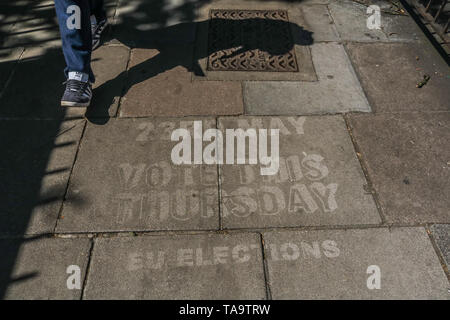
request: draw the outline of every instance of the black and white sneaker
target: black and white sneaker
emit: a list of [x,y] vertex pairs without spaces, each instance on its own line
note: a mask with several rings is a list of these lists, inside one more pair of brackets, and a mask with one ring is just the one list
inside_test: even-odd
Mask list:
[[61,106],[66,107],[80,107],[84,108],[89,107],[92,96],[92,86],[90,82],[86,82],[72,79],[70,79],[65,82],[66,86],[65,92],[61,100]]
[[104,19],[95,24],[91,24],[92,36],[92,50],[93,50],[97,49],[100,45],[101,41],[101,35],[102,33],[106,28],[108,24],[108,23],[107,19]]

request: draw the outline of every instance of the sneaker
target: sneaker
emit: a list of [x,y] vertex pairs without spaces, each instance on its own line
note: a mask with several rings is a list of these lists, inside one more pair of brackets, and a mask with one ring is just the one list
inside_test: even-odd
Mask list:
[[105,19],[95,24],[91,24],[92,38],[92,50],[93,50],[97,49],[100,45],[101,41],[101,35],[102,33],[105,29],[108,24],[108,23],[107,19]]
[[63,96],[61,100],[61,106],[68,107],[89,107],[92,96],[92,86],[90,82],[86,82],[70,79],[65,82],[66,88]]

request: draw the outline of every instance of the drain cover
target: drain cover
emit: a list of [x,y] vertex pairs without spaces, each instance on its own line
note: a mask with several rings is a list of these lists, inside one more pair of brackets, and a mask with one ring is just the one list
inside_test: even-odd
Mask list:
[[208,54],[207,71],[248,71],[297,72],[298,68],[287,11],[281,10],[214,10],[210,10],[210,17],[208,33]]

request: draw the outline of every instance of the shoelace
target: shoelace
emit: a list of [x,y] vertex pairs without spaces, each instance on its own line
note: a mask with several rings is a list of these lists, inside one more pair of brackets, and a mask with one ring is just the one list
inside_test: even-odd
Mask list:
[[101,20],[101,21],[95,24],[91,24],[91,27],[92,35],[94,35],[102,32],[103,28],[104,29],[107,22],[107,20]]
[[66,90],[78,92],[82,93],[86,90],[88,85],[89,85],[89,82],[85,82],[71,79],[63,83],[67,85],[66,88]]

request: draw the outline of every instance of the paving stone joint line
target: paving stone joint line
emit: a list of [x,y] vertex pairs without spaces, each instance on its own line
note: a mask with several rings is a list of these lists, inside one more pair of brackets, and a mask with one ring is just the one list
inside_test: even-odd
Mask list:
[[87,126],[87,122],[85,119],[83,122],[83,127],[82,131],[81,136],[78,142],[77,148],[72,165],[70,170],[68,179],[66,184],[65,189],[63,196],[63,199],[60,206],[53,230],[53,233],[56,233],[56,229],[61,218],[64,207],[64,204],[66,199],[70,184],[71,179],[78,155],[81,148],[81,146],[83,139]]
[[86,288],[89,275],[92,258],[95,242],[95,238],[91,238],[90,241],[90,246],[88,254],[88,259],[85,272],[81,290],[80,299],[81,300],[85,299],[84,298],[85,292],[85,288]]
[[355,154],[358,160],[362,170],[367,183],[368,188],[372,196],[376,206],[381,219],[381,225],[384,225],[387,221],[377,191],[374,187],[373,183],[368,170],[364,157],[353,133],[353,129],[349,120],[347,116],[343,115],[344,120],[347,127],[347,130],[353,145]]
[[427,224],[425,227],[426,232],[429,238],[434,250],[439,259],[439,261],[448,279],[450,285],[450,271],[446,264],[443,254],[440,249],[432,232],[431,233],[430,224]]

